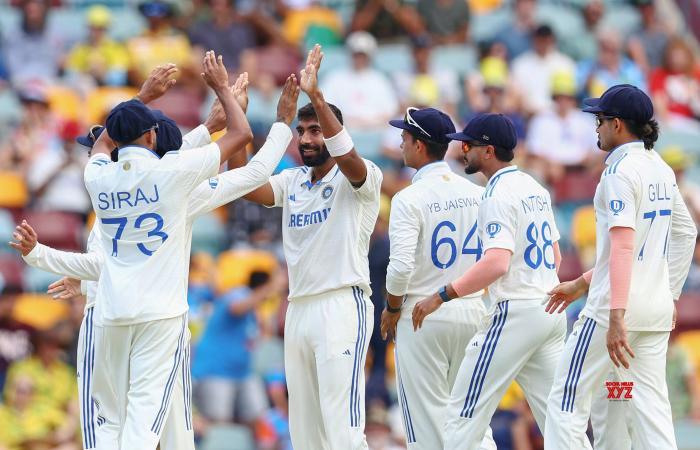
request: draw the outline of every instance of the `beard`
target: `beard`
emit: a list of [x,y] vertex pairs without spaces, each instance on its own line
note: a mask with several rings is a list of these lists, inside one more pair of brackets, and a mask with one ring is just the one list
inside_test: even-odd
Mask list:
[[464,171],[467,175],[471,175],[476,173],[480,171],[480,167],[478,165],[471,163],[465,158],[464,159],[465,166]]
[[[321,147],[315,145],[308,144],[304,145],[299,145],[298,149],[302,160],[303,164],[308,167],[313,167],[323,165],[330,157],[330,155],[325,145],[325,144]],[[305,155],[304,150],[311,150],[318,151],[318,153],[312,156],[310,155]]]

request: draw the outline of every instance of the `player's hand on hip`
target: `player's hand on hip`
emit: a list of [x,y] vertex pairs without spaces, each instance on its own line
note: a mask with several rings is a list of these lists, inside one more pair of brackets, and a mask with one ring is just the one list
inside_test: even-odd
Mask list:
[[234,83],[232,87],[232,92],[237,102],[243,111],[246,112],[247,110],[249,99],[248,95],[249,77],[247,72],[242,72],[238,77]]
[[395,313],[390,312],[385,308],[381,315],[381,321],[380,325],[381,335],[384,340],[390,338],[393,340],[396,336],[396,328],[398,320],[400,319],[401,313],[400,311]]
[[18,251],[24,256],[26,256],[33,250],[37,243],[37,234],[25,219],[21,224],[17,226],[13,234],[14,241],[9,242],[10,246]]
[[47,292],[50,295],[55,299],[68,300],[78,297],[82,295],[80,281],[69,277],[63,277],[63,278],[49,285]]
[[300,85],[301,89],[310,96],[318,91],[318,73],[323,55],[320,45],[316,44],[313,49],[309,51],[305,67],[302,70],[300,74]]
[[300,89],[297,83],[296,75],[292,74],[286,80],[277,105],[277,117],[276,121],[285,123],[290,126],[296,114],[297,103]]
[[172,87],[176,84],[176,79],[173,78],[178,71],[178,69],[175,64],[166,64],[158,66],[154,69],[152,71],[141,87],[137,96],[143,103],[147,104],[163,95]]
[[228,73],[223,63],[223,59],[221,55],[216,55],[214,51],[209,50],[205,54],[203,61],[203,73],[201,74],[208,86],[216,92],[220,92],[225,89],[229,89]]
[[413,309],[412,318],[414,330],[415,331],[422,327],[423,322],[426,316],[437,310],[441,306],[443,302],[441,298],[436,295],[431,296],[418,302]]
[[578,280],[563,282],[556,286],[547,293],[550,296],[545,300],[546,306],[545,311],[551,314],[563,312],[571,303],[581,297],[586,291],[579,286]]
[[622,366],[627,369],[629,368],[629,363],[624,351],[628,353],[630,357],[634,358],[635,356],[627,339],[626,326],[624,320],[624,310],[620,309],[610,310],[609,328],[606,336],[608,353],[612,361],[616,367]]

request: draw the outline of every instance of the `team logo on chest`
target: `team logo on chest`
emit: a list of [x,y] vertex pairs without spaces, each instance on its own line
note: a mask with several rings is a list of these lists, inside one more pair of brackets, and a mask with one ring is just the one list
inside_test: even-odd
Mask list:
[[610,203],[610,208],[611,210],[614,214],[614,216],[618,216],[619,213],[624,210],[625,206],[624,202],[620,200],[611,200]]
[[486,225],[486,232],[489,236],[490,238],[494,238],[497,233],[501,230],[501,225],[497,223],[493,222]]
[[323,199],[328,199],[332,194],[333,190],[333,186],[329,186],[331,185],[324,187],[321,194]]
[[219,182],[218,178],[214,177],[208,180],[208,183],[211,189],[216,189],[216,186],[217,188]]

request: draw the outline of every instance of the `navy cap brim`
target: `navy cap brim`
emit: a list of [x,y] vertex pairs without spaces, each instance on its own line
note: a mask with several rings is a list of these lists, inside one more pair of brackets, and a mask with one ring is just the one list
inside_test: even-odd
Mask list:
[[583,112],[594,113],[598,113],[605,112],[599,107],[600,102],[600,98],[586,98],[588,99],[584,99],[583,103],[585,106],[582,110]]
[[415,131],[416,129],[409,124],[407,123],[403,120],[390,120],[389,123],[393,127],[410,131]]
[[81,136],[76,138],[77,143],[89,148],[92,148],[94,144],[92,140],[86,136]]
[[463,132],[458,132],[460,133],[455,133],[445,134],[448,139],[466,142],[466,141],[470,141],[479,140],[475,138],[468,135]]

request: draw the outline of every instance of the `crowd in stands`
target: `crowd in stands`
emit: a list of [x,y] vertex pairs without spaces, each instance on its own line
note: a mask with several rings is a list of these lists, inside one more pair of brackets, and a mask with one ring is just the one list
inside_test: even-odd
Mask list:
[[[246,71],[250,78],[248,118],[255,135],[251,155],[261,146],[275,117],[275,106],[284,78],[299,69],[306,51],[315,43],[322,44],[325,55],[320,80],[326,99],[340,108],[359,152],[379,165],[384,173],[383,200],[370,247],[369,259],[376,318],[368,359],[367,436],[372,450],[405,449],[396,398],[392,345],[378,337],[379,316],[384,306],[384,283],[389,256],[388,227],[391,196],[411,182],[412,170],[403,166],[399,132],[387,126],[388,120],[403,117],[407,106],[435,106],[449,113],[459,129],[477,112],[500,112],[514,120],[519,138],[515,162],[551,188],[565,261],[559,277],[572,280],[595,261],[595,220],[591,203],[606,156],[598,149],[593,117],[579,111],[582,98],[599,95],[612,84],[630,83],[651,95],[662,132],[656,148],[671,167],[697,224],[700,218],[700,68],[697,45],[670,0],[183,0],[168,2],[161,0],[10,0],[0,8],[0,241],[9,242],[15,223],[25,217],[37,231],[42,244],[80,252],[93,218],[82,175],[88,151],[74,141],[94,123],[102,123],[112,106],[133,96],[155,65],[177,63],[177,86],[150,106],[163,110],[186,132],[202,122],[214,99],[199,76],[203,51],[213,48],[233,75]],[[195,221],[189,287],[195,433],[202,448],[215,448],[215,441],[250,443],[248,448],[290,450],[283,350],[287,281],[281,242],[281,212],[240,200]],[[82,311],[81,300],[59,303],[42,294],[57,276],[26,267],[5,243],[0,249],[0,450],[79,449],[75,352]],[[668,376],[674,419],[700,422],[700,247],[698,243],[668,355]],[[522,393],[515,384],[508,392],[492,422],[499,449],[542,449],[542,440]],[[293,142],[277,171],[301,164]],[[447,157],[455,172],[462,173],[460,146],[452,146]],[[576,318],[583,299],[566,310],[570,325]]]

